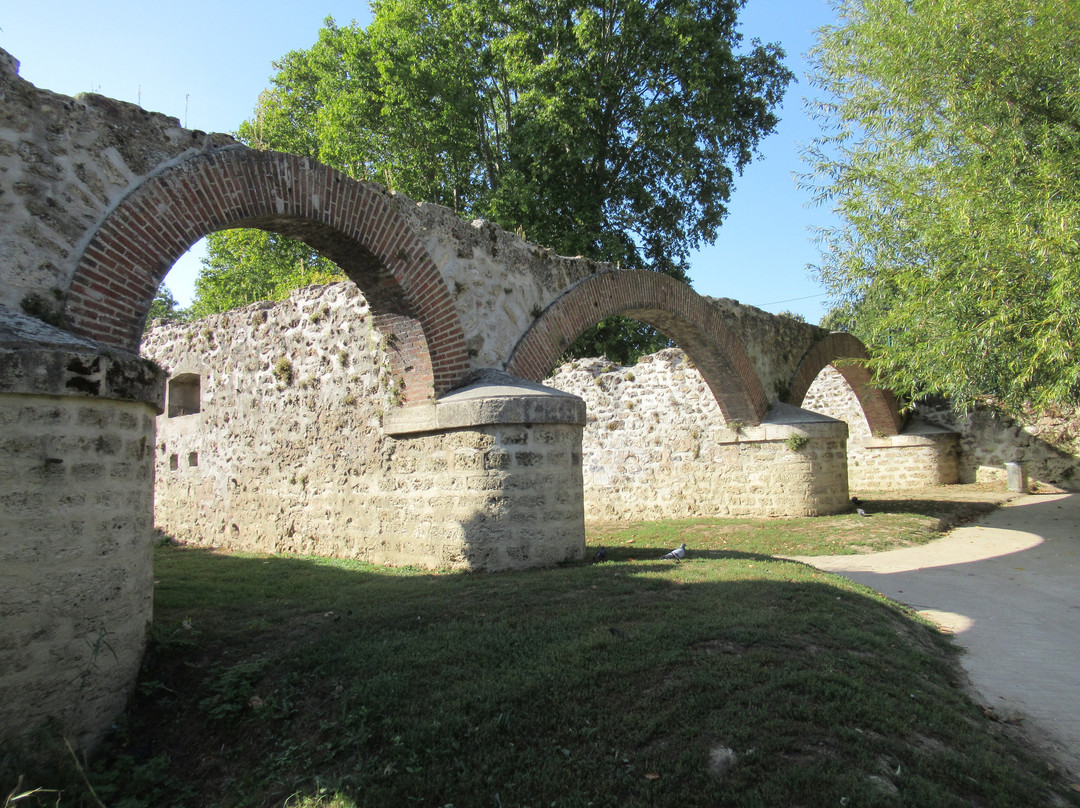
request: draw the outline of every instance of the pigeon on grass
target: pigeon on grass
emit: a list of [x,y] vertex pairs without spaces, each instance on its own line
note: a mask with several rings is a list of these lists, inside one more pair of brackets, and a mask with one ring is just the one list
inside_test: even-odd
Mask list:
[[684,542],[677,548],[662,556],[662,560],[682,560],[686,554],[686,544]]
[[597,563],[605,561],[607,558],[607,552],[605,548],[601,548],[596,551],[593,557],[593,563]]

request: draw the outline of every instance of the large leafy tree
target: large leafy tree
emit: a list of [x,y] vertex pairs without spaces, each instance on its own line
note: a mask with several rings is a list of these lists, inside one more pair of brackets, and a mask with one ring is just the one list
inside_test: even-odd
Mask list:
[[824,93],[816,108],[824,133],[807,155],[815,171],[806,179],[839,214],[840,225],[822,233],[821,276],[836,295],[843,318],[874,348],[873,366],[886,384],[912,397],[931,392],[945,393],[959,405],[990,396],[1013,407],[1077,401],[1080,396],[1080,41],[1080,5],[1073,0],[839,0],[837,25],[823,28],[813,56],[815,82]]
[[[287,53],[240,136],[254,146],[308,154],[355,177],[378,181],[415,198],[446,204],[464,215],[483,217],[560,252],[662,271],[684,280],[689,252],[716,237],[737,173],[753,158],[760,141],[778,121],[773,112],[791,78],[778,45],[743,44],[736,25],[739,0],[376,0],[370,26],[340,26],[328,19],[311,49]],[[606,349],[614,359],[630,344],[634,353],[650,348],[641,335],[609,323],[585,339],[583,350]]]

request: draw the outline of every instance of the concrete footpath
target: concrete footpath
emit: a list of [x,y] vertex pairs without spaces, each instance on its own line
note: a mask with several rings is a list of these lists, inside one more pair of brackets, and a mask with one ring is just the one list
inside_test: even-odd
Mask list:
[[1019,721],[1034,744],[1067,768],[1071,782],[1080,782],[1080,494],[1023,495],[973,524],[959,528],[927,545],[869,555],[798,558],[815,567],[842,574],[914,609],[953,634],[966,653],[960,657],[977,697],[1003,720]]

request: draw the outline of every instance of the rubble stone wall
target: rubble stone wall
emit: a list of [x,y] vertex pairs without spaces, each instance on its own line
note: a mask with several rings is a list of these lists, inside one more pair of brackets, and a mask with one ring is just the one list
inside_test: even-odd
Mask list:
[[579,360],[561,366],[547,383],[586,400],[587,418],[583,441],[583,471],[586,519],[595,521],[743,515],[764,516],[816,515],[838,511],[847,506],[847,476],[844,467],[846,428],[841,422],[820,419],[788,424],[766,422],[758,427],[725,422],[708,386],[680,349],[667,349],[644,358],[634,367],[620,367],[602,359]]
[[170,416],[167,404],[158,420],[156,522],[158,529],[182,541],[254,551],[336,555],[398,565],[499,569],[555,563],[581,555],[580,424],[493,424],[392,436],[382,426],[400,402],[400,385],[389,370],[394,344],[375,328],[367,303],[353,284],[345,283],[302,290],[279,304],[259,304],[187,325],[159,325],[148,334],[142,351],[165,368],[171,379],[199,378],[199,411]]
[[55,318],[72,279],[75,260],[104,211],[116,205],[134,185],[158,167],[180,157],[233,142],[231,137],[182,129],[175,118],[92,93],[72,98],[38,88],[18,76],[18,61],[0,49],[0,174],[5,192],[0,198],[0,255],[5,283],[0,286],[0,303],[16,309],[25,303]]
[[[777,403],[761,425],[726,423],[702,376],[679,348],[661,351],[628,368],[598,358],[561,366],[546,384],[585,400],[587,416],[580,448],[556,427],[532,432],[519,425],[433,434],[388,435],[383,420],[396,409],[390,344],[374,325],[365,300],[351,283],[305,289],[279,305],[261,304],[192,324],[158,326],[148,334],[143,351],[177,377],[193,373],[201,379],[202,412],[169,418],[167,402],[159,422],[157,452],[157,520],[160,528],[180,539],[256,550],[334,553],[393,563],[466,564],[457,525],[497,518],[509,505],[495,492],[489,504],[479,508],[473,495],[484,486],[547,484],[560,469],[584,482],[584,518],[598,520],[717,515],[783,515],[829,513],[844,508],[849,492],[914,487],[956,481],[955,435],[927,428],[895,436],[871,436],[853,391],[837,372],[825,370],[804,405],[824,418]],[[557,484],[543,508],[575,497]],[[526,465],[541,459],[544,468],[531,478]],[[559,464],[580,456],[582,470]],[[416,515],[416,522],[402,523],[403,511]],[[522,445],[542,440],[546,449]],[[510,483],[509,472],[523,475]]]
[[954,412],[946,401],[921,402],[915,409],[916,416],[927,423],[956,432],[960,435],[957,463],[959,482],[1004,482],[1006,478],[1005,463],[1016,462],[1024,467],[1029,483],[1045,489],[1080,492],[1080,408],[1065,408],[1020,419],[985,407],[962,413]]
[[802,405],[806,409],[842,420],[849,426],[849,438],[847,447],[849,484],[853,493],[871,491],[905,490],[960,482],[958,467],[959,434],[917,418],[910,421],[900,435],[872,435],[856,394],[838,371],[830,366],[820,373],[807,392]]

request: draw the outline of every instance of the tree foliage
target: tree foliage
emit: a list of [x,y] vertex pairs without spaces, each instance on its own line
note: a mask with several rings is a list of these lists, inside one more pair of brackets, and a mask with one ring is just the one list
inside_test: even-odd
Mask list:
[[1080,5],[1072,0],[840,0],[838,24],[822,29],[812,57],[815,83],[824,93],[815,107],[824,133],[806,155],[814,171],[806,178],[822,202],[832,202],[842,224],[822,233],[823,257],[819,273],[840,301],[843,316],[873,349],[872,365],[887,385],[912,397],[940,391],[959,405],[988,396],[1015,407],[1027,402],[1043,405],[1080,399],[1080,363],[1076,354],[1080,316]]
[[196,296],[190,308],[191,315],[197,317],[238,307],[262,300],[281,300],[294,289],[317,283],[326,283],[345,277],[339,268],[303,243],[274,233],[248,229],[233,229],[210,234],[207,238],[207,257],[202,260],[202,267],[195,281]]
[[443,204],[467,216],[485,218],[564,254],[659,270],[684,280],[689,252],[716,237],[737,174],[752,159],[759,143],[777,124],[773,111],[792,75],[783,65],[781,47],[754,42],[744,46],[737,27],[738,0],[376,0],[370,26],[340,26],[329,18],[312,48],[289,53],[280,60],[270,88],[261,95],[254,117],[241,127],[238,135],[250,145],[309,155],[357,178],[376,181],[417,199]]
[[182,321],[188,319],[190,311],[178,307],[178,302],[169,288],[163,282],[159,287],[151,303],[146,322],[146,327],[148,328],[153,320]]

